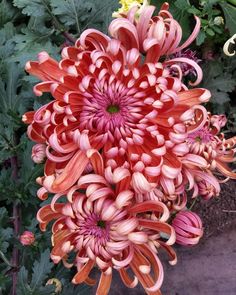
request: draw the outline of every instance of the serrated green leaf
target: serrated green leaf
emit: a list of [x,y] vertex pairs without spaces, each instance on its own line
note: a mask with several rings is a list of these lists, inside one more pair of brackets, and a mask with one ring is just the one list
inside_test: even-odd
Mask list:
[[17,292],[17,295],[32,295],[30,287],[28,283],[28,273],[27,269],[23,266],[22,266],[18,274]]
[[16,13],[16,9],[12,6],[11,1],[3,0],[0,3],[0,27],[1,27],[8,22],[13,20]]
[[214,104],[214,108],[222,112],[223,108],[221,106],[229,102],[230,100],[229,93],[234,90],[235,86],[235,80],[230,72],[228,72],[224,70],[225,66],[223,59],[218,61],[214,61],[210,62],[204,66],[203,70],[204,72],[204,78],[202,83],[202,87],[209,89],[211,91],[212,97],[210,102]]
[[33,292],[37,290],[44,282],[44,281],[50,273],[52,269],[54,263],[50,262],[50,252],[48,249],[42,253],[40,257],[39,261],[34,262],[32,280],[30,285]]
[[55,56],[58,51],[57,47],[53,45],[49,38],[53,34],[54,30],[47,30],[47,33],[40,34],[39,32],[34,32],[36,31],[29,30],[29,28],[23,28],[20,34],[15,35],[12,39],[15,43],[15,52],[11,59],[12,61],[19,62],[22,68],[28,60],[34,60],[37,58],[37,54],[41,51],[46,51],[54,56]]
[[1,45],[5,44],[6,41],[13,37],[16,32],[16,29],[12,23],[13,22],[9,22],[5,24],[4,25],[0,31],[0,43]]
[[81,19],[82,17],[84,21],[89,17],[89,12],[90,12],[95,9],[95,5],[92,1],[72,0],[51,0],[51,5],[53,14],[59,17],[59,19],[64,25],[68,27],[72,25],[75,25],[79,34],[80,30],[81,31],[80,25]]
[[46,6],[48,3],[49,5],[48,0],[14,0],[13,3],[17,8],[22,9],[22,13],[27,15],[29,16],[33,16],[37,17],[45,15],[47,12]]
[[227,3],[219,3],[224,13],[225,17],[226,25],[229,30],[231,35],[235,34],[236,30],[236,7]]
[[6,253],[9,246],[9,241],[11,237],[12,239],[13,232],[12,228],[7,228],[5,229],[0,229],[0,250],[4,253]]
[[1,77],[0,80],[0,103],[2,107],[0,111],[0,113],[5,113],[9,110],[10,110],[14,111],[16,107],[17,97],[17,92],[18,88],[20,85],[20,80],[23,72],[21,68],[15,63],[10,62],[5,64],[6,74],[5,81],[1,80]]

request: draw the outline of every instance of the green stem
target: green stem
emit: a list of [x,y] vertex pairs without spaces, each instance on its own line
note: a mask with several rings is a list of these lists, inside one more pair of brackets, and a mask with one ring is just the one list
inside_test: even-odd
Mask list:
[[197,199],[196,197],[189,208],[190,212],[196,203]]

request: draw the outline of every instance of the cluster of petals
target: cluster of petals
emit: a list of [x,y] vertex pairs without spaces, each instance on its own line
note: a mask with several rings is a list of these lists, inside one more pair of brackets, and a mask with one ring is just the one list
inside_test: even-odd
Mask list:
[[39,164],[43,162],[46,157],[46,146],[47,145],[43,144],[38,143],[40,144],[35,144],[32,148],[32,153],[31,157],[33,161],[37,164]]
[[[236,136],[225,140],[224,133],[221,132],[221,130],[225,125],[227,121],[225,115],[213,115],[208,113],[207,119],[203,127],[196,131],[188,133],[187,141],[189,145],[190,152],[200,156],[206,160],[209,166],[208,167],[209,171],[201,172],[199,171],[195,177],[194,192],[194,196],[200,195],[207,199],[219,195],[220,189],[219,182],[224,182],[231,178],[236,180],[236,172],[235,174],[227,164],[231,163],[235,161],[235,154]],[[221,180],[217,179],[217,174],[226,177],[225,180]],[[194,175],[194,171],[192,171],[192,175]]]
[[185,246],[190,246],[198,244],[200,238],[202,237],[203,233],[203,227],[202,222],[198,215],[196,213],[189,211],[182,211],[177,214],[172,222],[172,226],[174,227],[176,234],[176,243]]
[[[50,203],[40,209],[37,216],[42,230],[53,220],[51,258],[56,263],[63,261],[66,267],[77,266],[77,272],[72,280],[76,284],[84,282],[91,285],[95,283],[89,274],[95,265],[102,271],[97,294],[107,294],[110,287],[113,269],[118,270],[123,281],[129,287],[135,287],[139,280],[148,294],[161,294],[160,289],[163,279],[163,269],[158,256],[157,248],[163,248],[170,255],[172,264],[176,263],[176,256],[171,246],[175,241],[175,230],[178,235],[178,241],[184,245],[195,244],[202,236],[202,226],[198,215],[187,212],[176,216],[173,227],[167,223],[171,213],[183,210],[187,203],[187,191],[193,191],[193,198],[200,194],[206,199],[219,194],[220,190],[219,181],[214,174],[215,169],[227,177],[235,178],[235,173],[231,172],[226,164],[234,160],[235,138],[226,140],[220,130],[226,122],[224,116],[211,116],[202,104],[210,100],[210,92],[202,88],[189,88],[183,82],[186,68],[195,75],[195,81],[189,82],[190,86],[197,86],[202,78],[202,72],[197,62],[180,54],[196,37],[200,28],[200,21],[196,16],[196,25],[190,37],[181,46],[182,32],[181,27],[168,11],[169,5],[165,2],[157,16],[152,16],[156,7],[137,1],[141,5],[131,5],[129,10],[110,23],[108,36],[94,29],[85,30],[73,46],[64,47],[61,54],[62,58],[59,62],[50,57],[45,51],[38,54],[38,61],[31,61],[26,64],[26,71],[42,80],[34,88],[34,93],[39,96],[46,92],[51,94],[52,100],[37,110],[28,112],[23,116],[23,121],[28,125],[28,135],[36,144],[32,151],[32,158],[38,164],[46,158],[43,176],[36,180],[42,186],[38,191],[38,197],[44,201],[48,196],[48,192],[54,194]],[[71,252],[77,255],[71,263]]]
[[[66,267],[77,266],[77,272],[73,278],[72,282],[78,284],[85,282],[91,285],[96,283],[89,275],[95,265],[102,271],[98,287],[97,294],[107,294],[111,283],[113,270],[117,270],[126,286],[134,288],[140,282],[148,294],[160,294],[160,289],[163,279],[163,268],[157,253],[157,249],[162,248],[169,254],[171,265],[177,262],[175,253],[171,246],[175,241],[175,231],[167,222],[169,215],[169,210],[162,202],[154,201],[148,201],[141,203],[134,202],[134,192],[127,189],[127,181],[130,175],[126,169],[117,168],[112,174],[109,168],[104,169],[102,160],[97,151],[91,150],[88,155],[93,169],[93,173],[82,176],[76,185],[69,190],[66,195],[56,194],[50,204],[43,207],[38,211],[37,217],[40,223],[40,227],[43,231],[51,220],[55,220],[52,229],[52,241],[53,247],[50,258],[56,263],[63,261]],[[67,261],[73,251],[76,255],[72,263]],[[61,203],[57,202],[59,198],[66,198],[65,202]],[[133,276],[127,271],[131,269]]]

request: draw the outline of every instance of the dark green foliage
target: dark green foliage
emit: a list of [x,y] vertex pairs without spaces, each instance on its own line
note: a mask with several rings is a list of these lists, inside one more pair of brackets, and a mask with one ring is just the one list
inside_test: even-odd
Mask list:
[[[40,259],[35,261],[33,265],[32,270],[28,271],[25,267],[26,266],[22,266],[19,272],[19,288],[17,294],[20,295],[47,295],[52,294],[55,289],[55,286],[46,286],[47,279],[51,272],[52,271],[53,263],[50,262],[50,253],[48,248],[47,250],[43,252],[40,256]],[[32,274],[31,276],[29,275]]]

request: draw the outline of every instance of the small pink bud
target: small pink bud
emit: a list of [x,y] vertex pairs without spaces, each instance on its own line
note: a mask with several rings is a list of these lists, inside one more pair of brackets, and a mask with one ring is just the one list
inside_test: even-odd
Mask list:
[[20,241],[22,245],[27,246],[32,245],[34,242],[35,241],[35,237],[33,233],[29,231],[24,231],[22,235],[20,237]]
[[35,145],[34,145],[32,149],[32,153],[31,157],[34,162],[38,164],[43,162],[46,156],[46,145],[44,144],[37,144]]
[[181,245],[186,246],[196,245],[199,241],[203,234],[203,231],[202,222],[199,216],[195,213],[188,211],[183,211],[178,213],[172,222],[172,226],[174,227],[176,234],[176,243]]

